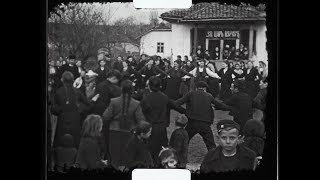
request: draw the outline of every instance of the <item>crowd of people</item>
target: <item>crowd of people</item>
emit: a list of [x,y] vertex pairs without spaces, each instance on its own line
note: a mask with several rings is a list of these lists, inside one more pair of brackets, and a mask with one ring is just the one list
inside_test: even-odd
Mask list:
[[[97,169],[111,166],[117,169],[128,170],[136,168],[186,168],[189,141],[197,134],[201,135],[206,145],[208,152],[200,170],[204,172],[249,169],[255,169],[258,157],[262,156],[265,116],[261,121],[253,120],[253,108],[265,111],[266,104],[267,72],[265,63],[261,61],[258,68],[254,67],[252,62],[238,62],[234,64],[227,61],[223,62],[223,67],[218,71],[214,62],[205,57],[199,56],[192,58],[178,56],[172,66],[170,60],[155,56],[149,57],[143,54],[140,59],[136,60],[130,55],[125,59],[119,55],[115,60],[107,56],[98,60],[98,67],[94,69],[87,69],[83,66],[82,61],[71,55],[65,62],[51,60],[49,64],[48,97],[48,167],[61,172],[71,167],[78,167],[82,169]],[[214,109],[229,111],[234,120],[222,120],[217,124],[220,146],[216,147],[211,126],[214,120]],[[168,140],[167,132],[170,122],[170,114],[171,108],[181,114],[175,120],[176,129]],[[54,138],[50,136],[53,130],[51,121],[53,117],[57,117],[57,125],[55,129]]]
[[[239,49],[235,49],[237,48],[228,44],[226,44],[222,52],[222,60],[231,60],[235,61],[248,60],[249,58],[249,52],[248,47],[244,46],[245,45],[241,43]],[[215,47],[213,51],[214,52],[209,52],[209,50],[203,50],[202,46],[200,45],[198,45],[195,55],[198,57],[212,60],[220,60],[220,49],[219,47]]]

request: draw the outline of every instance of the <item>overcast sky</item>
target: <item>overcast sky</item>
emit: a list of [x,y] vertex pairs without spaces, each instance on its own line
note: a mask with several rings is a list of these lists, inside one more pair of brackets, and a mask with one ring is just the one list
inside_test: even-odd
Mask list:
[[[109,10],[110,7],[110,15],[111,17],[110,22],[111,24],[117,20],[121,18],[126,18],[130,16],[136,17],[137,23],[143,22],[141,23],[148,23],[150,22],[149,17],[150,12],[153,11],[158,11],[158,16],[159,16],[163,13],[171,10],[173,9],[139,9],[139,10],[135,8],[132,2],[130,3],[126,3],[115,2],[111,3],[94,3],[96,7],[100,9],[100,8],[104,9],[106,15],[108,18]],[[159,18],[160,22],[163,20]]]

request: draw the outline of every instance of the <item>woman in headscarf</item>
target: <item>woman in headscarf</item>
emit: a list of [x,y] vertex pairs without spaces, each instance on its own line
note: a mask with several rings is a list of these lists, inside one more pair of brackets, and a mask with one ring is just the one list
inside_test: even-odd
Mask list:
[[128,80],[123,81],[121,86],[122,92],[121,96],[116,98],[111,99],[110,105],[108,107],[103,113],[103,117],[104,123],[109,123],[109,151],[111,159],[111,165],[116,168],[118,168],[125,165],[125,161],[124,157],[125,153],[124,149],[128,141],[131,136],[131,130],[140,122],[145,120],[144,115],[143,115],[139,101],[136,100],[131,97],[133,92],[133,82]]

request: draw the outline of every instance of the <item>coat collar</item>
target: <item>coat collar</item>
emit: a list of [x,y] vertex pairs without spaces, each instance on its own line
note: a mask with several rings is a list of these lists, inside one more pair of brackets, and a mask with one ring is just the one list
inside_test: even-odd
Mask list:
[[[247,153],[249,152],[244,149],[246,148],[242,146],[244,145],[237,145],[237,154],[240,154],[240,158],[250,159],[253,156],[249,153]],[[219,146],[214,150],[211,160],[212,162],[213,160],[213,162],[218,160],[223,154],[222,153],[222,148],[223,147]]]

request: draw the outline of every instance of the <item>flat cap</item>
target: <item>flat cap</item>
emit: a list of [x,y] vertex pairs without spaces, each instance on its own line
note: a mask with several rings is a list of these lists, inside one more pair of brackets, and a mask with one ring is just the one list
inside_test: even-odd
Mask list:
[[240,125],[234,121],[232,120],[220,120],[217,124],[217,131],[220,132],[225,129],[230,128],[235,128],[239,130],[240,130]]

